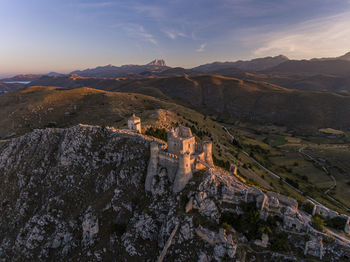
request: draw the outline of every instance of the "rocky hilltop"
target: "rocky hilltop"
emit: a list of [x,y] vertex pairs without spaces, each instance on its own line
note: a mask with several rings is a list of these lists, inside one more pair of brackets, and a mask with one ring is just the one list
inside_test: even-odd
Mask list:
[[91,126],[80,125],[65,129],[39,129],[14,139],[0,142],[0,261],[202,261],[288,261],[321,258],[325,261],[348,261],[350,254],[347,244],[318,231],[311,226],[309,216],[298,209],[298,203],[293,199],[271,192],[263,192],[257,188],[247,186],[233,174],[216,168],[205,169],[195,173],[182,192],[174,193],[166,174],[166,169],[162,168],[153,178],[150,192],[145,192],[145,182],[150,155],[150,144],[155,139],[127,131]]

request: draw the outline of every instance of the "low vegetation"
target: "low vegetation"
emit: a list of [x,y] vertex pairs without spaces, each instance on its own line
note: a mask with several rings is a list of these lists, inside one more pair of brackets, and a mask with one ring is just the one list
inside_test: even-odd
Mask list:
[[325,220],[318,216],[314,216],[313,218],[312,216],[312,226],[316,229],[323,232],[325,229],[326,224]]
[[269,217],[266,222],[259,217],[259,212],[257,208],[255,203],[241,203],[241,207],[243,211],[243,214],[239,215],[228,212],[224,213],[221,218],[221,223],[223,228],[227,228],[232,227],[239,232],[243,234],[250,240],[261,239],[263,232],[270,235],[277,230],[277,222],[281,220],[277,217]]
[[164,128],[161,129],[157,128],[150,127],[150,128],[146,130],[145,134],[149,136],[152,136],[156,138],[160,139],[164,141],[167,141],[167,133],[168,131]]

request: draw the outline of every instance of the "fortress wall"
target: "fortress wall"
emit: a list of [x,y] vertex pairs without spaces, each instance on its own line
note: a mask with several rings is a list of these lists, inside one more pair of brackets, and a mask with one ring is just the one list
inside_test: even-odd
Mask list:
[[145,190],[150,192],[152,183],[153,178],[157,173],[158,169],[159,151],[159,144],[156,142],[151,142],[150,147],[150,157],[147,170],[147,174],[145,184]]
[[143,132],[141,130],[141,122],[137,122],[139,123],[135,123],[135,130],[139,133]]
[[207,141],[203,143],[203,149],[205,161],[206,162],[211,165],[215,165],[213,164],[212,153],[212,142],[208,141]]
[[293,199],[277,193],[269,191],[267,194],[270,197],[274,197],[278,199],[280,203],[285,205],[288,206],[292,207],[293,209],[297,209],[298,207],[298,203],[297,201]]
[[181,150],[181,146],[180,141],[178,141],[175,137],[171,136],[168,135],[168,139],[167,143],[168,147],[167,148],[168,152],[175,154],[179,154]]
[[163,161],[165,163],[175,163],[177,165],[179,161],[179,157],[177,155],[170,153],[162,151],[159,151],[159,163],[163,165]]
[[[194,164],[192,165],[193,169],[200,170],[204,169],[207,167],[205,166],[199,162],[198,161],[194,161]],[[198,159],[202,161],[206,162],[205,159],[205,157],[204,152],[201,152],[201,153],[194,155],[197,156],[193,159],[199,160]]]
[[169,180],[172,182],[174,181],[175,177],[179,164],[179,157],[173,154],[167,152],[161,151],[159,153],[158,160],[158,164],[161,166],[166,168],[167,170]]
[[190,157],[190,165],[192,170],[196,168],[195,167],[196,158],[192,157]]
[[184,188],[188,182],[192,177],[191,158],[190,154],[188,153],[184,153],[186,154],[181,154],[179,158],[179,165],[174,182],[173,189],[175,193],[179,192],[184,189]]
[[196,143],[195,146],[195,151],[198,152],[203,152],[203,148],[202,144]]
[[171,135],[168,135],[168,152],[178,155],[181,153],[179,152],[188,152],[191,154],[195,152],[195,137],[185,138],[181,138],[175,137]]
[[195,151],[195,137],[191,137],[191,138],[186,139],[181,142],[183,142],[181,148],[183,152],[187,152],[191,154],[193,154]]
[[192,132],[190,128],[182,126],[178,127],[174,130],[177,132],[178,136],[185,137],[190,137],[192,136]]

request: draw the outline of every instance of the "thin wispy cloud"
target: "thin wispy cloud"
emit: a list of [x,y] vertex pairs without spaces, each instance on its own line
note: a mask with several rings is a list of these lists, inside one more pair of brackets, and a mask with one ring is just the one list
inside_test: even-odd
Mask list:
[[110,27],[115,28],[117,28],[123,30],[129,37],[146,42],[150,43],[156,46],[158,46],[158,43],[154,36],[150,33],[146,31],[144,27],[142,25],[134,24],[129,24],[131,23],[126,24],[120,23],[122,24],[116,24]]
[[129,24],[125,26],[124,29],[128,34],[130,36],[144,41],[156,45],[158,45],[158,43],[154,36],[146,31],[142,25],[130,24]]
[[196,52],[201,52],[205,51],[206,45],[207,47],[207,43],[203,43],[203,45],[202,43],[198,49],[196,49]]
[[339,55],[350,50],[350,12],[346,12],[341,14],[317,19],[313,19],[299,24],[284,30],[265,34],[263,38],[259,34],[250,40],[254,41],[261,37],[261,39],[265,39],[260,46],[253,51],[254,55],[260,56],[282,54],[297,58],[306,58],[317,57],[321,55],[326,56],[330,56]]
[[185,33],[173,30],[165,29],[163,31],[166,36],[171,39],[174,40],[179,37],[188,38],[188,37]]

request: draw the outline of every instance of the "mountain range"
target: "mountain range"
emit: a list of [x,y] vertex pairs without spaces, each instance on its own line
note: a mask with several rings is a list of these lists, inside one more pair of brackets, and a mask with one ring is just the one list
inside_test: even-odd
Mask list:
[[[181,75],[219,74],[226,76],[240,77],[245,76],[245,73],[257,74],[280,75],[294,75],[311,76],[321,74],[326,74],[341,77],[349,76],[350,70],[350,52],[342,56],[331,58],[316,58],[308,60],[292,60],[283,55],[271,57],[258,58],[244,61],[241,60],[233,62],[215,62],[198,66],[193,68],[187,69],[180,67],[170,68],[163,59],[156,59],[144,65],[135,65],[131,64],[119,66],[109,65],[86,69],[73,71],[66,75],[78,75],[84,77],[107,78],[125,77],[140,78],[153,76],[154,77]],[[0,82],[11,81],[32,81],[44,76],[55,77],[64,76],[65,74],[55,72],[51,72],[44,75],[18,75],[11,78],[1,79]]]
[[155,59],[151,62],[145,65],[123,65],[119,67],[111,65],[97,67],[92,69],[80,70],[74,71],[69,74],[76,74],[85,77],[98,77],[107,78],[125,76],[139,74],[146,72],[156,73],[169,69],[164,60]]

